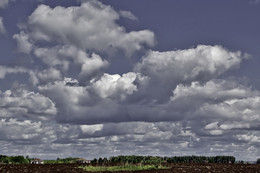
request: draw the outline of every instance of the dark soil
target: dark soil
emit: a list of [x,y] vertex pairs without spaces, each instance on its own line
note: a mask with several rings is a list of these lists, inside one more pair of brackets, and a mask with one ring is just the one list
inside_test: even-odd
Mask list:
[[[172,164],[170,169],[164,170],[155,170],[141,171],[137,171],[135,172],[150,173],[260,173],[260,164],[206,164]],[[9,164],[11,165],[0,164],[0,173],[87,173],[87,171],[83,171],[83,170],[77,167],[82,166],[82,164],[54,164],[34,165],[30,164],[20,165],[15,165]],[[127,173],[131,172],[133,173],[133,171],[123,171],[123,173]]]

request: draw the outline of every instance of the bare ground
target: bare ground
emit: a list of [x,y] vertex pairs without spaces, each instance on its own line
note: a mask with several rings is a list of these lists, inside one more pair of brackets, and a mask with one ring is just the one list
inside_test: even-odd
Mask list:
[[[157,170],[139,171],[135,171],[136,172],[149,173],[260,173],[260,164],[206,164],[172,164],[170,169],[164,170]],[[87,173],[87,171],[83,171],[83,170],[77,167],[82,166],[82,164],[55,164],[33,165],[29,164],[21,165],[14,165],[10,164],[10,165],[1,164],[0,167],[0,173]],[[133,173],[134,171],[121,171],[121,173],[128,173],[132,172]],[[120,173],[118,172],[113,172],[116,173]]]

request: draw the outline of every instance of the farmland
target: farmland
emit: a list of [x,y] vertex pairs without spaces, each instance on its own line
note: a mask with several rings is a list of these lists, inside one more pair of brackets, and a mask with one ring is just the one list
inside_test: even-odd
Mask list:
[[[202,164],[197,164],[187,163],[183,164],[179,163],[177,164],[171,164],[167,166],[171,167],[169,169],[153,170],[136,171],[136,172],[151,173],[155,172],[160,173],[182,173],[187,172],[192,173],[196,172],[205,173],[215,172],[216,173],[226,173],[224,172],[233,173],[260,173],[260,164],[208,164],[210,163]],[[24,164],[0,164],[0,173],[55,173],[88,173],[88,171],[84,171],[83,169],[78,167],[85,166],[87,165],[82,164],[44,164],[40,165]],[[133,171],[122,171],[125,173],[131,172]],[[114,171],[117,172],[121,172],[119,171]]]

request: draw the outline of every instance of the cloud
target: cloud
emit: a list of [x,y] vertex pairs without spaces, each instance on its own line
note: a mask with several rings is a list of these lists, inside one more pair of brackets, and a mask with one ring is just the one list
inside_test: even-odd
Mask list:
[[[0,127],[2,134],[1,132],[0,139],[2,140],[11,141],[16,144],[20,145],[25,144],[25,145],[40,144],[47,137],[45,133],[46,133],[49,128],[47,127],[44,131],[41,122],[33,122],[29,120],[21,121],[19,121],[15,119],[8,119],[10,120],[5,119],[1,119],[0,122]],[[53,137],[51,136],[50,135],[49,139]]]
[[78,75],[78,79],[81,84],[86,85],[91,79],[99,76],[103,74],[103,72],[102,72],[109,64],[107,60],[103,60],[100,56],[94,53],[90,55],[74,46],[65,45],[63,46],[57,46],[50,48],[36,48],[34,51],[34,55],[41,60],[44,64],[48,66],[52,69],[54,68],[64,73],[68,72],[70,68],[75,70],[76,71],[80,68],[81,70]]
[[252,143],[260,143],[260,137],[252,134],[245,134],[243,135],[239,135],[235,136],[239,139],[237,140],[240,140]]
[[260,0],[251,0],[250,3],[252,4],[256,4],[260,3]]
[[31,71],[29,72],[30,78],[30,80],[35,87],[38,84],[45,84],[51,82],[57,81],[58,80],[62,80],[62,75],[59,70],[52,68],[48,69],[44,69],[43,71]]
[[217,80],[211,80],[207,82],[203,85],[198,82],[192,82],[191,85],[186,86],[186,85],[181,84],[177,85],[177,86],[173,92],[174,95],[171,98],[172,101],[184,102],[192,104],[192,101],[196,100],[198,97],[199,99],[197,103],[199,104],[202,102],[209,103],[220,103],[229,99],[233,100],[237,99],[237,100],[255,96],[260,94],[259,93],[258,91],[252,91],[251,88],[248,88],[242,85],[241,85],[234,81],[219,80],[215,79]]
[[[189,124],[189,129],[196,134],[198,138],[204,137],[211,138],[218,138],[215,140],[222,141],[229,140],[232,142],[236,143],[237,138],[235,136],[240,134],[244,135],[245,132],[253,132],[258,129],[259,121],[258,121],[260,112],[259,105],[260,102],[259,97],[259,91],[253,90],[249,87],[244,86],[234,81],[216,80],[211,80],[204,84],[200,84],[197,82],[193,82],[190,86],[178,85],[174,91],[174,94],[171,98],[171,104],[174,108],[173,110],[183,115],[183,119],[181,122],[185,124]],[[231,139],[230,136],[234,136]]]
[[[122,115],[121,119],[118,115],[122,109],[118,103],[120,100],[125,98],[127,94],[131,94],[136,89],[132,83],[135,77],[135,74],[127,74],[120,77],[116,75],[114,76],[105,74],[101,79],[86,87],[82,86],[78,86],[78,82],[74,80],[67,78],[63,81],[53,83],[55,84],[50,84],[38,87],[40,91],[50,97],[56,104],[59,109],[58,121],[64,122],[70,122],[82,124],[83,122],[89,124],[100,122],[106,122],[121,121],[126,118]],[[107,78],[114,78],[114,80],[107,80]]]
[[16,0],[1,0],[0,3],[0,8],[4,8],[8,6],[7,5],[10,3],[8,2],[14,1]]
[[56,113],[56,108],[54,104],[49,98],[37,93],[23,89],[23,87],[19,87],[11,90],[7,90],[3,92],[0,93],[0,99],[1,97],[0,104],[1,113],[0,116],[2,118],[6,118],[27,119],[25,118],[36,119],[44,120],[50,116],[54,116]]
[[[259,112],[259,92],[245,86],[241,85],[234,81],[216,80],[211,80],[203,84],[197,82],[193,82],[189,85],[179,84],[173,91],[169,101],[163,104],[158,104],[155,102],[143,102],[144,97],[141,100],[133,102],[128,98],[138,93],[139,88],[135,81],[139,78],[137,73],[129,73],[121,76],[105,74],[99,80],[93,81],[87,86],[79,86],[77,81],[70,79],[38,87],[41,93],[48,96],[55,102],[59,110],[57,117],[57,121],[76,124],[93,124],[108,123],[141,121],[150,122],[158,122],[170,121],[175,122],[182,121],[186,122],[193,121],[193,130],[198,130],[197,134],[204,133],[202,128],[197,128],[202,125],[199,120],[203,118],[207,124],[203,124],[207,129],[212,130],[211,133],[220,134],[220,130],[228,131],[235,128],[239,129],[238,124],[228,127],[223,121],[235,122],[233,124],[239,121],[247,122],[249,125],[248,129],[255,129]],[[213,119],[218,128],[209,128],[209,125]],[[220,123],[219,119],[223,120]]]
[[29,37],[26,33],[22,31],[22,32],[19,33],[21,34],[16,34],[12,37],[16,40],[18,48],[18,52],[19,50],[20,52],[29,54],[31,51],[33,47],[33,44],[29,41]]
[[[103,4],[97,1],[88,1],[83,3],[78,7],[70,7],[66,8],[58,6],[53,9],[45,5],[41,5],[29,16],[28,27],[31,32],[27,33],[28,37],[36,42],[42,42],[42,41],[60,44],[67,44],[75,46],[83,50],[92,50],[100,52],[110,52],[114,50],[122,50],[129,55],[143,48],[143,46],[153,46],[155,42],[154,39],[154,33],[148,30],[126,32],[124,27],[120,26],[116,23],[120,16],[112,7]],[[132,13],[122,12],[125,14],[130,14]],[[15,36],[20,38],[23,36]]]
[[11,67],[1,66],[0,64],[0,79],[4,79],[5,78],[7,74],[11,74],[14,73],[12,74],[19,73],[27,73],[27,70],[25,68],[19,67]]
[[123,18],[127,18],[133,20],[138,20],[138,18],[129,11],[120,10],[119,12],[120,16],[125,17]]
[[[166,52],[150,51],[142,58],[141,62],[136,65],[134,70],[139,73],[150,78],[150,84],[149,88],[144,89],[146,94],[151,99],[159,101],[157,102],[167,101],[167,96],[169,96],[174,88],[180,83],[187,84],[191,83],[193,81],[205,82],[211,79],[219,76],[228,70],[239,67],[240,63],[244,57],[239,51],[235,52],[232,52],[220,46],[212,46],[200,45],[195,48],[184,50],[179,50]],[[157,90],[160,88],[165,88],[162,90]]]
[[142,62],[138,64],[135,68],[144,75],[155,78],[161,78],[164,80],[171,80],[169,81],[177,80],[178,82],[195,81],[193,80],[206,81],[222,74],[226,71],[230,69],[239,67],[240,62],[243,58],[241,52],[231,52],[220,46],[212,46],[200,45],[195,48],[184,50],[171,51],[167,52],[150,51],[147,55],[142,58]]
[[93,53],[90,58],[86,58],[82,59],[81,72],[79,74],[79,80],[82,84],[82,81],[85,85],[86,84],[94,77],[102,74],[102,72],[101,71],[108,66],[109,63],[105,60],[101,60],[103,59],[98,55],[94,53]]
[[132,83],[136,80],[137,76],[138,75],[132,72],[130,72],[126,74],[121,75],[123,76],[121,77],[120,75],[116,74],[115,75],[105,74],[102,76],[100,80],[93,82],[92,87],[92,88],[95,92],[98,95],[102,98],[117,98],[117,100],[122,100],[127,96],[125,95],[129,95],[133,94],[133,92],[137,90],[137,86]]
[[[253,90],[237,83],[229,81],[221,80],[212,80],[203,85],[202,85],[197,82],[193,82],[190,86],[178,85],[174,91],[174,95],[171,97],[171,101],[174,105],[176,102],[178,108],[185,107],[189,104],[189,108],[194,115],[199,114],[197,115],[205,117],[209,116],[212,118],[218,118],[220,117],[228,119],[231,118],[238,119],[246,121],[246,119],[250,121],[254,120],[259,111],[257,107],[259,103],[259,91]],[[250,106],[245,103],[249,103],[250,101]],[[248,111],[246,115],[245,113]]]
[[3,23],[3,19],[0,15],[0,33],[4,34],[6,31]]

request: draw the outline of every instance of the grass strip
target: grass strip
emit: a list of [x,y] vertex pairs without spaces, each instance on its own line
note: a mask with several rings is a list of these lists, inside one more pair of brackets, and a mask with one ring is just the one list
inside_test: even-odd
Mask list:
[[133,171],[150,170],[167,169],[169,169],[169,167],[162,166],[150,165],[137,166],[135,165],[131,165],[127,166],[107,166],[109,167],[101,166],[91,166],[79,167],[86,171],[95,172],[109,171],[113,172],[114,171]]

